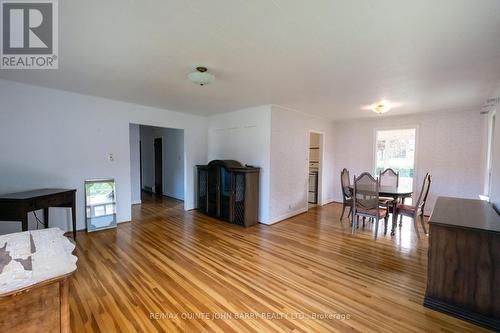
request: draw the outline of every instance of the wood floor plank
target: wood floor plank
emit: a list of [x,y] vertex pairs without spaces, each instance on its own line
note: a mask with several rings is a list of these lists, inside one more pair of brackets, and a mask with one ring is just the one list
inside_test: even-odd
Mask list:
[[71,331],[76,332],[340,332],[352,331],[367,332],[427,332],[432,331],[455,332],[479,332],[483,329],[452,317],[422,307],[426,281],[427,239],[417,240],[408,220],[393,238],[384,234],[381,226],[378,240],[374,242],[370,223],[352,237],[348,220],[339,221],[339,205],[334,204],[312,209],[308,212],[271,226],[257,225],[246,229],[214,220],[194,211],[184,212],[180,201],[144,195],[143,205],[133,206],[133,222],[118,225],[117,229],[87,234],[79,232],[76,253],[79,259],[77,271],[70,281]]

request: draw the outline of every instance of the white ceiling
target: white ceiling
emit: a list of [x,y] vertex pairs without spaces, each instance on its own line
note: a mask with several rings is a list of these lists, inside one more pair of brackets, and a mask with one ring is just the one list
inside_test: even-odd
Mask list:
[[[370,116],[375,114],[360,108],[383,98],[404,104],[388,114],[399,114],[429,111],[478,109],[500,83],[500,0],[492,0],[260,0],[63,0],[59,2],[60,69],[55,71],[23,70],[0,70],[1,78],[202,115],[208,115],[263,104],[277,104],[333,119]],[[194,85],[185,77],[195,66],[202,64],[217,76],[214,84],[202,87]]]

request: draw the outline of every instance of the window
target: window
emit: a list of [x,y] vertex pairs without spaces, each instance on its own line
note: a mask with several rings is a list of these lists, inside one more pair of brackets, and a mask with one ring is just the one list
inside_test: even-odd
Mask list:
[[400,174],[400,185],[412,189],[413,185],[415,154],[416,130],[415,128],[410,128],[406,129],[376,130],[375,157],[375,174],[377,175],[382,171],[390,167]]

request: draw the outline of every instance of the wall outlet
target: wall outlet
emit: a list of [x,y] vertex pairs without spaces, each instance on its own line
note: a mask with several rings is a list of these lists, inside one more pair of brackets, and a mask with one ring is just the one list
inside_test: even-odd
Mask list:
[[292,208],[292,204],[289,204],[288,207],[290,211]]

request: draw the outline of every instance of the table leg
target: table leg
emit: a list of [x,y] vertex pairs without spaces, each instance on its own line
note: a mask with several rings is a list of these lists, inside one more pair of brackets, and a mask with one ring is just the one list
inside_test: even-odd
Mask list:
[[72,212],[72,220],[73,234],[73,238],[76,242],[76,193],[73,193],[72,204],[71,208]]
[[356,229],[356,223],[355,214],[353,214],[355,213],[351,214],[351,219],[352,223],[351,228],[352,226],[352,233],[354,236]]
[[21,214],[22,231],[28,231],[28,213],[27,211],[23,211]]
[[395,234],[396,227],[397,223],[397,205],[398,201],[397,197],[395,197],[392,203],[393,207],[393,213],[392,211],[393,216],[392,217],[392,221],[391,236],[394,236]]
[[48,228],[49,222],[49,208],[47,207],[48,208],[44,208],[44,228]]

